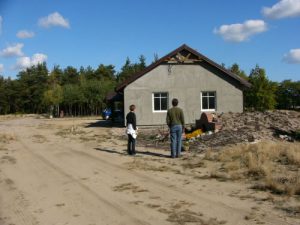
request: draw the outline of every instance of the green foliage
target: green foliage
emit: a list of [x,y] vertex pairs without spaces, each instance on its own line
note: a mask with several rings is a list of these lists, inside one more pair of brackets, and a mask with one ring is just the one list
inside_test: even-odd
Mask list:
[[51,89],[46,90],[44,93],[43,99],[43,103],[47,106],[49,106],[50,110],[50,114],[52,115],[53,114],[53,110],[55,106],[58,107],[61,102],[62,104],[63,98],[63,90],[61,86],[57,84],[54,84],[51,88]]
[[280,109],[296,109],[297,106],[300,106],[300,81],[294,82],[290,80],[285,80],[279,84],[276,92],[277,107]]
[[245,98],[245,106],[248,108],[257,110],[262,111],[272,109],[274,109],[276,103],[275,96],[276,87],[276,83],[269,81],[266,75],[265,70],[261,68],[257,65],[251,72],[249,76],[249,80],[248,81],[253,85],[247,90],[246,90],[244,94]]
[[69,66],[64,70],[62,78],[62,85],[69,84],[78,84],[79,82],[79,72],[78,74],[77,69],[71,66]]
[[234,63],[229,69],[231,72],[241,77],[246,80],[248,80],[248,77],[244,71],[240,69],[238,64],[236,63]]
[[43,95],[46,89],[47,89],[48,71],[47,67],[45,63],[39,64],[26,69],[25,71],[21,71],[18,75],[18,84],[15,91],[18,91],[18,96],[21,112],[28,113],[40,113],[44,111],[43,104],[42,105],[43,99]]
[[121,83],[144,69],[145,69],[146,65],[146,60],[144,56],[142,54],[139,58],[139,63],[131,63],[130,59],[127,57],[126,61],[124,65],[121,69],[121,72],[118,74],[117,79],[118,83]]

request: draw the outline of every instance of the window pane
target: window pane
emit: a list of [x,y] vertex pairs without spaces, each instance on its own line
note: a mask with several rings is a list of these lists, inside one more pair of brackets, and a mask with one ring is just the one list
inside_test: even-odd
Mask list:
[[162,98],[161,101],[161,110],[167,110],[167,98]]
[[154,107],[153,105],[154,111],[164,111],[168,109],[168,93],[166,92],[162,92],[160,93],[153,93],[153,101]]
[[213,97],[209,97],[209,109],[215,109],[215,98]]
[[208,92],[203,92],[202,95],[203,97],[208,96]]
[[154,110],[160,110],[160,98],[154,98]]
[[161,95],[161,97],[167,98],[167,93],[160,93]]
[[207,97],[203,97],[202,100],[202,109],[208,109],[208,98]]

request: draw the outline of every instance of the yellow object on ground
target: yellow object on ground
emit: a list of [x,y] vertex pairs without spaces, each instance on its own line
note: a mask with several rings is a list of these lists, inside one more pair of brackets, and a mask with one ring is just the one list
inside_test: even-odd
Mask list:
[[186,139],[190,139],[194,137],[194,138],[199,136],[204,133],[203,132],[201,129],[198,129],[196,130],[191,133],[189,133],[185,135],[186,137]]

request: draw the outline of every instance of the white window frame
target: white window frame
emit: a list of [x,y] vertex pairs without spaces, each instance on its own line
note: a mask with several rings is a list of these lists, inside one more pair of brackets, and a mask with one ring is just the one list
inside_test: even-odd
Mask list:
[[[200,101],[201,111],[212,112],[216,111],[217,107],[217,95],[216,91],[201,91],[200,96]],[[203,97],[206,97],[209,98],[213,96],[203,96],[203,93],[208,93],[206,92],[210,92],[214,93],[215,108],[213,109],[203,109]],[[209,108],[209,103],[208,106]]]
[[[167,112],[168,108],[169,100],[169,93],[167,92],[153,92],[152,95],[152,112],[155,113],[163,113]],[[154,95],[157,94],[167,94],[167,109],[165,110],[155,110],[154,105]]]

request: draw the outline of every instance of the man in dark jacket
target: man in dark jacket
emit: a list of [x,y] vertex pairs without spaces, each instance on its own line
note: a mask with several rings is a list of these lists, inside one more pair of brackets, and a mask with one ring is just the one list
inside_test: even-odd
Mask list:
[[184,115],[182,109],[177,106],[178,104],[178,99],[174,98],[172,101],[172,108],[168,110],[166,120],[167,124],[169,127],[171,142],[171,158],[180,157],[181,152],[182,140],[182,134],[184,130],[185,121],[184,120]]
[[130,111],[126,116],[126,121],[128,140],[127,151],[129,155],[134,155],[136,154],[135,150],[135,146],[137,134],[136,120],[136,116],[134,112],[136,107],[134,106],[136,105],[130,105],[129,109]]

